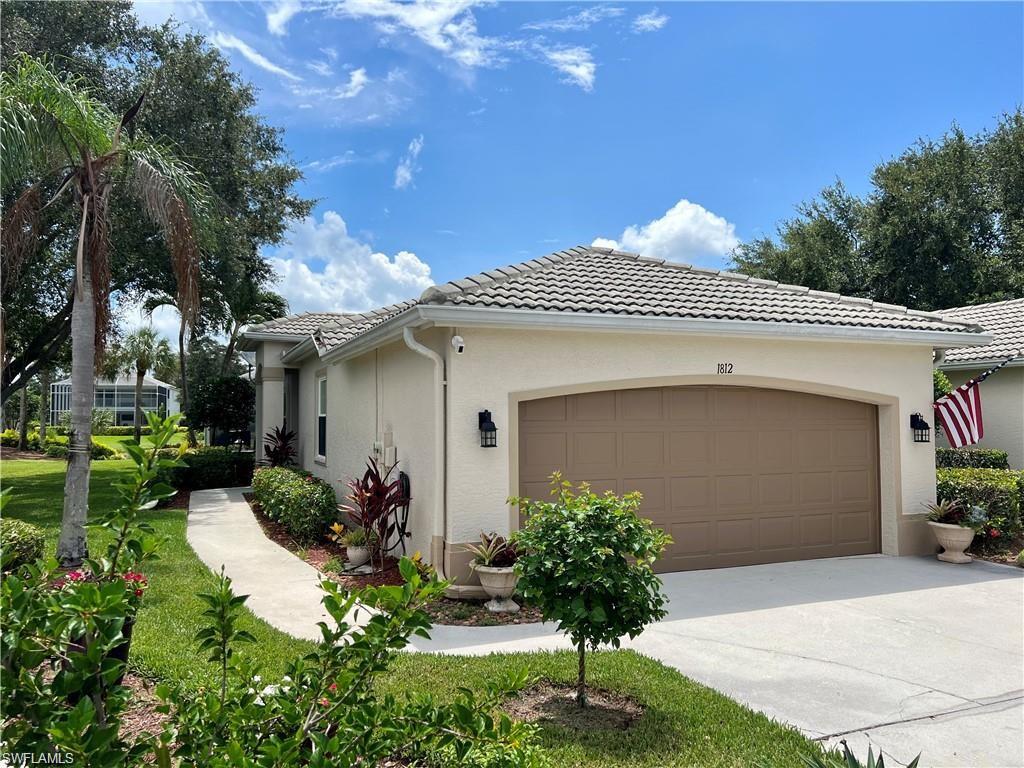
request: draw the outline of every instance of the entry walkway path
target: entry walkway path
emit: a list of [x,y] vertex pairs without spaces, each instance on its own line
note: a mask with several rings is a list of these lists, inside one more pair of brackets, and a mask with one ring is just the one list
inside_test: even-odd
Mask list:
[[[829,744],[845,738],[863,758],[869,743],[885,751],[887,764],[904,765],[922,751],[921,766],[976,766],[1021,768],[1024,756],[1024,570],[977,561],[963,566],[940,563],[933,558],[867,556],[663,574],[670,615],[625,645],[657,659],[696,680]],[[215,571],[223,564],[240,592],[251,594],[249,606],[271,624],[298,637],[317,637],[316,622],[322,619],[317,571],[265,537],[238,489],[193,493],[187,536],[200,557]],[[487,627],[435,626],[430,640],[415,639],[416,651],[473,655],[570,647],[550,624]]]

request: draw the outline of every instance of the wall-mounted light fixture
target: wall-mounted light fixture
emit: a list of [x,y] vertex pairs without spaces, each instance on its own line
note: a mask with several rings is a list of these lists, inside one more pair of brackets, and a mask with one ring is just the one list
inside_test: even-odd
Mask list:
[[491,448],[497,447],[497,428],[493,421],[489,410],[479,411],[478,418],[478,423],[480,435],[480,447]]
[[920,413],[915,413],[910,415],[910,424],[913,434],[914,442],[925,443],[930,442],[930,426]]

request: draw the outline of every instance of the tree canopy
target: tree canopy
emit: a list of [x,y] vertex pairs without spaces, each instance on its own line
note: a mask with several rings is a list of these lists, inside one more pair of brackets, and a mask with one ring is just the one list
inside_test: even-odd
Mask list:
[[824,189],[816,199],[797,207],[797,217],[781,222],[777,238],[763,237],[741,245],[734,255],[733,268],[748,275],[928,310],[935,310],[1024,296],[1024,111],[1004,115],[994,129],[971,137],[955,126],[937,142],[922,140],[895,159],[880,164],[871,175],[871,191],[863,197],[853,196],[840,181]]

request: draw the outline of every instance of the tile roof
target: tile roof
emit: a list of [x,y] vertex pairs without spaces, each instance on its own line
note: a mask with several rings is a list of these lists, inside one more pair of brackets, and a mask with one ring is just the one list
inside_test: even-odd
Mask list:
[[1005,360],[1015,353],[1024,354],[1024,298],[1009,300],[943,310],[943,314],[978,324],[994,336],[992,344],[952,349],[946,353],[944,364],[957,364],[973,362],[993,362]]
[[705,269],[597,247],[577,247],[524,263],[495,270],[427,289],[419,303],[643,316],[727,320],[938,331],[981,331],[970,324],[898,306],[759,279],[728,272]]
[[982,332],[973,320],[956,318],[754,278],[738,274],[702,268],[591,246],[579,246],[515,265],[505,267],[428,288],[419,298],[362,313],[304,313],[250,327],[247,332],[311,337],[321,356],[417,305],[465,306],[570,313],[804,324],[885,329],[960,332]]
[[287,336],[307,336],[315,332],[319,327],[325,323],[352,316],[348,313],[324,312],[304,312],[248,326],[246,332]]

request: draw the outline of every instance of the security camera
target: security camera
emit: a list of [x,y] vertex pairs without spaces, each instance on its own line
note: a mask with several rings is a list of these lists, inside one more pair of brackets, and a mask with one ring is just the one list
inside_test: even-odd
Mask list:
[[464,339],[460,336],[457,335],[451,338],[451,343],[457,354],[463,354],[465,350],[465,344]]

